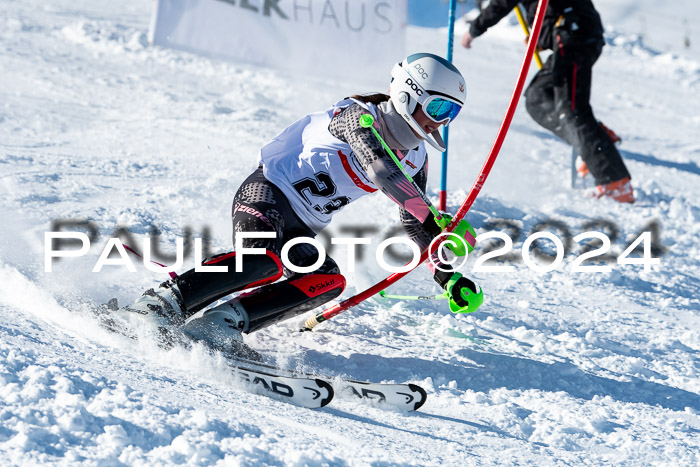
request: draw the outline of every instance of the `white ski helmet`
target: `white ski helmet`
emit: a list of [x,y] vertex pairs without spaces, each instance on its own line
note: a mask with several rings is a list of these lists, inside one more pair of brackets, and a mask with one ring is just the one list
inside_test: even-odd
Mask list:
[[417,104],[421,105],[424,113],[434,122],[447,124],[456,117],[464,103],[466,96],[466,87],[464,78],[455,66],[441,57],[430,53],[417,53],[407,57],[393,67],[390,88],[390,98],[396,110],[417,134],[438,150],[445,151],[446,147],[437,129],[428,135],[412,116]]

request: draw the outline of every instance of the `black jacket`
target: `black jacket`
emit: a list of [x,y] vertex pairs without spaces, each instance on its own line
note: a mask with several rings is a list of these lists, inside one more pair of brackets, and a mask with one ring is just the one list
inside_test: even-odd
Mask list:
[[[566,24],[570,25],[575,23],[578,27],[576,31],[579,38],[585,41],[595,41],[602,40],[603,34],[603,27],[598,13],[590,0],[549,0],[538,43],[541,49],[551,49],[553,42],[553,33],[555,25],[560,16],[564,15]],[[539,0],[491,0],[488,6],[482,11],[481,15],[472,22],[470,29],[471,37],[477,37],[483,34],[489,28],[497,23],[511,12],[518,3],[522,3],[526,10],[528,22],[533,23]]]

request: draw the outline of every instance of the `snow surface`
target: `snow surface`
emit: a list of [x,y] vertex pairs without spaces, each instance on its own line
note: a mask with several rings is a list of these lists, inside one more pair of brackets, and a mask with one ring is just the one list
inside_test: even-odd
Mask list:
[[[91,272],[108,237],[124,226],[138,242],[156,225],[162,233],[161,250],[170,252],[187,227],[197,236],[210,229],[213,252],[230,249],[229,208],[235,190],[254,167],[258,148],[299,115],[321,109],[349,93],[372,91],[356,83],[326,82],[147,46],[146,36],[151,2],[3,0],[0,18],[0,217],[0,464],[122,465],[211,464],[242,465],[698,465],[700,461],[700,234],[700,60],[695,43],[669,51],[685,18],[698,18],[698,2],[685,1],[677,8],[653,1],[615,0],[597,2],[608,28],[608,44],[594,71],[593,105],[597,115],[623,137],[622,153],[634,178],[638,202],[633,206],[586,198],[584,189],[569,189],[569,147],[538,127],[520,106],[493,172],[467,218],[483,233],[494,219],[515,219],[523,232],[515,241],[515,253],[536,224],[556,219],[573,235],[603,227],[586,225],[595,219],[611,222],[620,230],[611,251],[618,256],[653,219],[658,223],[661,264],[646,273],[640,265],[616,265],[607,273],[573,273],[570,267],[581,249],[574,244],[559,268],[543,275],[514,260],[514,273],[473,272],[474,258],[462,269],[485,287],[486,303],[476,314],[452,316],[444,302],[367,302],[305,334],[298,333],[300,318],[246,337],[251,347],[276,354],[282,364],[360,379],[420,383],[429,393],[428,403],[417,413],[399,413],[341,398],[315,412],[245,392],[229,377],[222,362],[199,349],[167,351],[106,334],[89,315],[88,306],[116,297],[124,304],[165,278],[138,265],[136,274],[114,266]],[[497,133],[521,61],[522,37],[515,21],[504,21],[475,42],[472,51],[456,50],[455,61],[468,81],[468,104],[450,131],[449,207],[453,212],[467,193]],[[44,233],[60,219],[93,220],[100,233],[86,257],[55,260],[52,273],[44,273]],[[339,234],[341,226],[378,225],[374,246],[396,225],[392,203],[377,193],[341,212],[330,234]],[[348,273],[346,297],[386,276],[373,260],[371,247],[356,273]],[[446,31],[410,28],[409,49],[443,52]],[[390,289],[403,294],[438,292],[424,267]],[[439,155],[432,153],[431,197],[439,184]],[[645,35],[632,19],[643,16],[649,18]],[[333,255],[343,267],[347,257],[338,250]]]

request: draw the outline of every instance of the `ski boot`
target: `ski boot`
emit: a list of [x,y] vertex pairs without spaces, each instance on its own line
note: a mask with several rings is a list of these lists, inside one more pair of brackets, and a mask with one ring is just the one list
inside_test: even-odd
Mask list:
[[202,342],[215,349],[222,349],[233,342],[242,342],[243,340],[241,333],[245,330],[248,324],[249,320],[247,312],[241,305],[239,299],[232,299],[222,304],[210,309],[206,310],[199,315],[196,315],[181,327],[181,331],[191,338]]
[[620,180],[606,184],[598,185],[596,189],[597,193],[595,197],[600,198],[604,196],[613,198],[615,200],[621,203],[634,203],[635,199],[629,177],[626,177]]
[[225,303],[204,311],[200,316],[196,315],[179,329],[189,338],[202,343],[213,350],[219,351],[232,358],[263,362],[264,358],[260,353],[247,346],[243,341],[242,332],[247,331],[249,327],[249,316],[237,297]]
[[316,308],[341,294],[345,286],[345,278],[340,274],[310,274],[292,278],[286,281],[263,286],[248,292],[243,293],[229,301],[195,315],[180,328],[183,333],[192,339],[200,341],[211,348],[225,352],[233,352],[233,357],[256,360],[253,355],[258,353],[243,344],[241,333],[254,332]]
[[115,314],[127,322],[130,326],[146,323],[159,331],[161,336],[167,341],[172,329],[183,324],[186,318],[186,309],[177,285],[170,281],[166,281],[156,289],[150,289],[144,292],[142,296],[137,299],[135,303],[118,309]]

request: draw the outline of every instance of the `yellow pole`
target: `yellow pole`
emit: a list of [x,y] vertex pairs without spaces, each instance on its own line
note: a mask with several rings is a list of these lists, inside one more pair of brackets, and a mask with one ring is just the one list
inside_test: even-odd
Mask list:
[[[524,31],[526,36],[526,39],[529,38],[530,34],[529,26],[524,16],[522,4],[518,3],[514,9],[516,13],[518,20]],[[543,64],[536,48],[532,55],[539,69],[542,69]]]

